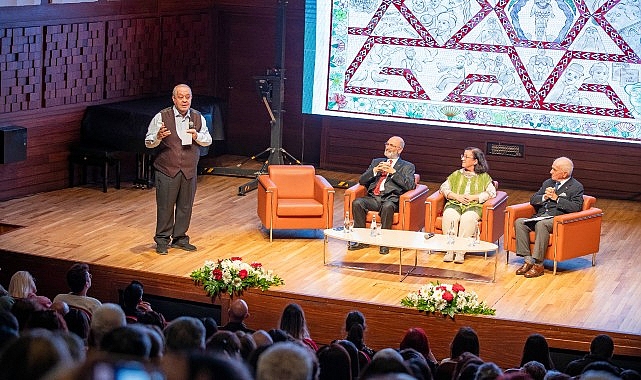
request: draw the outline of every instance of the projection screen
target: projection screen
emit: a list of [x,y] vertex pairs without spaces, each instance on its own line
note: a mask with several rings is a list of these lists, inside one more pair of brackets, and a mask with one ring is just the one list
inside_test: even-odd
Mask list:
[[641,83],[639,72],[641,65],[641,4],[638,0],[306,0],[305,65],[303,112],[322,115],[364,118],[412,123],[419,127],[427,125],[474,128],[637,143],[641,142]]

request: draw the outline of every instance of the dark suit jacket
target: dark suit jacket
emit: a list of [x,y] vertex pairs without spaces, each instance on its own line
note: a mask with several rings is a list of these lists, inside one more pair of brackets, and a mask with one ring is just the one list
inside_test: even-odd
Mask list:
[[542,197],[545,193],[546,187],[555,187],[556,182],[550,178],[544,181],[540,189],[530,198],[530,203],[537,211],[535,216],[540,216],[546,213],[553,216],[581,211],[583,204],[583,199],[584,189],[582,184],[577,180],[572,177],[562,185],[556,192],[558,196],[557,202],[549,199],[543,201]]
[[[415,169],[414,164],[399,158],[393,167],[397,171],[393,175],[389,175],[385,183],[385,188],[381,195],[382,201],[392,201],[398,203],[400,195],[416,187],[415,178],[414,179]],[[373,159],[369,167],[360,177],[359,183],[368,188],[368,194],[372,197],[374,188],[380,177],[381,173],[374,175],[373,168],[377,166],[380,162],[388,160],[387,158],[378,158]]]

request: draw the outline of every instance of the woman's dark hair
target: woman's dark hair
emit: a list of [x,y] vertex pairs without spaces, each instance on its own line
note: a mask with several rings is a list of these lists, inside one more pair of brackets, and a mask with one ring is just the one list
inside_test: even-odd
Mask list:
[[465,352],[468,352],[479,357],[480,347],[478,336],[474,330],[470,327],[461,327],[457,333],[454,337],[451,343],[451,358],[456,358]]
[[481,149],[474,147],[467,147],[464,151],[471,151],[477,161],[477,163],[474,168],[475,173],[480,174],[485,173],[489,171],[489,166],[485,157],[484,153]]

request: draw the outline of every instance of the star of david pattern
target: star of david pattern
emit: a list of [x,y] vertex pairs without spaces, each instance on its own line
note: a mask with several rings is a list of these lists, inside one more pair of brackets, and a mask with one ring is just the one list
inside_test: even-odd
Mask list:
[[476,124],[521,130],[535,130],[558,133],[641,141],[641,6],[639,0],[334,0],[329,16],[331,27],[328,61],[327,111],[366,114],[426,124],[431,122]]

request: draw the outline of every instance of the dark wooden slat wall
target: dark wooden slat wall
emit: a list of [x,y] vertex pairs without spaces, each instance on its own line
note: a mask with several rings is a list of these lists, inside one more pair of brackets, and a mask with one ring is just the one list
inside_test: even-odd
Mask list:
[[[81,115],[87,105],[168,93],[175,82],[191,83],[195,93],[221,97],[228,103],[225,112],[225,142],[215,154],[227,153],[250,156],[270,146],[269,116],[256,90],[253,76],[264,75],[275,63],[276,12],[279,1],[186,0],[112,1],[100,0],[96,3],[7,7],[0,14],[0,62],[3,74],[0,80],[0,125],[19,125],[28,128],[27,161],[0,165],[0,200],[63,187],[68,183],[66,165],[69,143],[78,139]],[[600,196],[628,199],[639,199],[641,152],[638,145],[498,132],[311,116],[301,114],[304,18],[304,0],[292,0],[287,3],[285,83],[285,100],[283,118],[283,147],[296,158],[325,168],[361,172],[372,157],[381,154],[383,141],[393,132],[404,136],[409,142],[405,156],[414,162],[425,180],[439,182],[459,164],[458,157],[464,146],[485,147],[487,142],[524,144],[525,158],[490,157],[491,173],[503,186],[534,190],[547,175],[551,161],[564,153],[576,162],[576,176],[582,180],[588,193]],[[133,168],[123,167],[124,175],[133,174]]]
[[[79,139],[80,124],[84,110],[88,105],[164,94],[170,97],[171,88],[177,83],[189,83],[197,94],[216,95],[214,78],[216,46],[216,14],[210,1],[195,0],[175,1],[145,1],[125,0],[118,2],[101,0],[90,4],[44,4],[37,6],[3,7],[0,17],[0,126],[21,126],[27,128],[27,160],[16,163],[0,164],[0,200],[67,187],[68,181],[68,152],[70,143]],[[135,175],[135,167],[124,168],[124,174]]]

